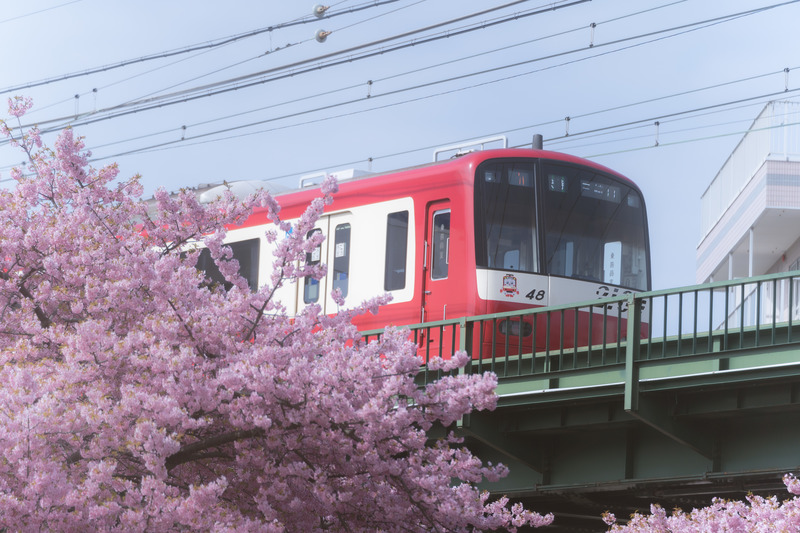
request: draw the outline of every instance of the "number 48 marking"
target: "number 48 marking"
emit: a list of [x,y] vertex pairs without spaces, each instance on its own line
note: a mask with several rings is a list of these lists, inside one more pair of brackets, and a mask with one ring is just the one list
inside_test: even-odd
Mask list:
[[525,297],[531,300],[533,300],[540,301],[544,299],[546,293],[545,290],[538,290],[534,289],[529,292],[525,295]]

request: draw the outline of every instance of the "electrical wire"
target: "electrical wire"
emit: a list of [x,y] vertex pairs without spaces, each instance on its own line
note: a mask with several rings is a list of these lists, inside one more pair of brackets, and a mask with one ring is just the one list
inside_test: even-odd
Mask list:
[[[545,139],[549,143],[569,138],[574,138],[581,136],[638,125],[652,125],[654,122],[708,110],[717,109],[747,102],[762,101],[784,95],[800,92],[800,87],[779,92],[763,94],[735,100],[667,114],[640,119],[617,124]],[[254,135],[303,125],[341,118],[346,115],[338,115],[298,124],[254,132],[241,133],[220,139],[198,141],[216,133],[205,133],[183,139],[168,141],[150,146],[117,153],[92,160],[97,161],[118,158],[139,153],[148,153],[181,147],[185,147]],[[516,129],[517,131],[525,129],[533,129],[556,123],[561,121],[553,121],[545,123],[530,125]],[[399,104],[388,104],[382,108],[394,106]],[[509,133],[515,130],[504,130],[502,133]],[[194,140],[197,142],[185,142]],[[412,150],[419,151],[424,149]],[[238,128],[229,128],[233,130]]]
[[[715,109],[725,111],[729,111],[733,105],[745,102],[770,101],[773,97],[800,92],[800,87],[781,92],[757,96],[686,110],[657,117],[658,119],[674,118],[686,115],[695,114],[699,111],[707,111]],[[581,138],[602,132],[619,132],[623,128],[634,126],[639,128],[652,125],[653,117],[606,126],[583,132],[572,133],[569,137],[570,139]],[[368,158],[370,163],[378,160],[387,159],[418,152],[437,148],[439,146],[426,146]],[[586,155],[582,157],[592,158],[662,146],[667,146],[689,142],[684,140],[618,151]],[[155,149],[140,150],[92,159],[92,162],[113,158],[122,157],[131,153],[145,153],[159,151],[167,148],[159,148]],[[274,181],[298,175],[316,172],[323,169],[311,169],[300,172],[295,172],[265,179],[263,181]],[[694,141],[700,141],[739,134],[743,131],[737,130],[731,133],[695,138]],[[361,163],[363,159],[327,166],[327,168],[344,168]],[[566,136],[545,139],[549,145]],[[530,125],[522,128],[516,130],[537,128],[542,125]],[[715,125],[703,127],[718,127],[719,123]],[[504,130],[504,134],[515,130]],[[461,140],[449,144],[467,141]],[[513,147],[521,147],[527,145],[517,145]],[[498,135],[494,133],[487,136]]]
[[[260,130],[255,132],[241,133],[234,136],[226,137],[218,140],[223,140],[235,138],[273,131],[277,129],[284,129],[301,125],[306,125],[312,122],[326,121],[335,118],[340,118],[366,112],[418,101],[439,96],[441,96],[481,86],[500,82],[526,75],[573,63],[577,61],[582,61],[603,55],[606,55],[613,52],[603,52],[593,55],[578,59],[577,60],[550,66],[540,69],[510,76],[502,78],[494,78],[486,82],[441,92],[412,99],[408,99],[390,104],[333,116],[313,121],[296,124],[279,128],[274,128],[267,130]],[[230,132],[290,118],[295,118],[313,113],[332,109],[361,102],[363,102],[365,98],[358,98],[322,106],[276,117],[271,117],[266,119],[217,130],[189,137],[157,144],[140,149],[145,152],[157,148],[174,145],[180,143],[189,146],[193,144],[184,141],[198,139]],[[412,90],[428,87],[446,82],[452,81],[479,74],[489,73],[505,67],[494,67],[476,73],[439,80],[387,92],[372,96],[373,99],[389,96]],[[693,24],[706,24],[713,25],[721,23],[720,18],[708,20]],[[624,105],[614,109],[620,109],[634,105],[639,105],[652,101],[656,101],[659,99],[652,99],[633,104]],[[776,73],[774,72],[738,80],[745,81],[761,78]],[[668,36],[673,37],[683,34],[687,31],[695,31],[709,26],[705,25]],[[655,32],[651,32],[645,35],[649,36],[661,33],[674,31],[675,28],[671,28]],[[637,44],[633,46],[640,46],[666,38],[664,37],[659,37],[659,38]],[[634,40],[640,38],[639,36],[629,38],[615,41],[609,44],[619,43],[628,40]],[[131,154],[131,151],[114,154],[108,157],[117,157]],[[741,14],[736,14],[725,19],[725,21],[732,20],[741,16],[746,16]],[[628,46],[612,51],[617,52],[631,48],[632,46]],[[525,61],[527,62],[542,61],[541,57]],[[589,116],[600,112],[594,112],[574,117],[577,118],[583,116]],[[686,92],[688,94],[707,89],[699,89]],[[607,44],[596,45],[590,48],[598,48]],[[563,55],[562,53],[549,56],[548,57]],[[722,86],[733,82],[728,82],[719,85]],[[577,50],[580,51],[588,49],[588,47]],[[677,28],[684,28],[688,25],[684,25]],[[753,12],[747,14],[755,14]]]
[[[92,94],[96,94],[100,91],[129,81],[173,66],[180,63],[191,60],[211,52],[213,50],[203,50],[191,56],[182,58],[146,71],[138,73],[91,90],[80,93],[71,98],[64,99],[41,107],[37,107],[25,115],[30,116],[48,109],[71,101],[75,98],[80,98]],[[211,73],[213,74],[223,70],[237,66],[256,58],[252,58],[241,62],[229,65]]]
[[[500,78],[494,78],[488,81],[455,90],[441,92],[428,97],[441,96],[455,92],[501,82],[602,56],[636,47],[701,29],[790,4],[796,3],[800,0],[789,0],[789,1],[673,27],[599,44],[591,44],[587,46],[509,64],[451,77],[374,95],[370,98],[383,97],[492,73],[511,68],[577,53],[673,32],[680,32],[606,52],[595,54],[564,63]],[[169,103],[155,104],[149,107],[117,112],[111,115],[69,122],[72,126],[81,126],[146,110],[153,109],[215,95],[233,90],[237,90],[257,84],[266,83],[266,81],[260,81],[252,84],[247,84],[228,89],[215,91]],[[364,100],[359,98],[298,113],[304,115],[310,112],[320,111],[355,103]],[[275,118],[239,126],[248,127],[276,120]],[[271,78],[267,81],[273,81],[298,74],[292,73]],[[44,133],[60,129],[64,125],[53,128],[42,129]],[[290,114],[279,118],[291,118]],[[406,102],[418,101],[420,99],[413,99]]]
[[425,2],[427,0],[418,0],[412,3],[384,13],[343,26],[332,31],[333,33],[340,32],[347,29],[369,22],[376,20],[385,16],[389,15]]
[[778,92],[768,93],[734,100],[722,103],[713,104],[696,108],[690,110],[686,110],[654,116],[647,118],[624,122],[611,126],[607,126],[583,131],[578,134],[574,133],[555,137],[547,139],[548,142],[556,141],[579,135],[585,135],[617,128],[621,128],[638,124],[652,124],[658,121],[660,122],[669,118],[673,118],[704,111],[712,110],[744,103],[756,101],[767,101],[783,95],[787,95],[800,92],[800,88],[794,88]]
[[[600,153],[582,155],[581,157],[592,159],[606,156],[690,143],[710,140],[744,134],[750,131],[759,131],[800,125],[800,121],[796,121],[752,130],[752,129],[737,130],[719,134],[685,139],[681,140]],[[347,168],[367,161],[371,163],[375,161],[394,158],[424,151],[435,150],[440,144],[414,148],[392,153],[328,165],[320,168],[313,168],[267,178],[258,178],[263,181],[270,182],[318,172],[333,168]],[[745,121],[735,121],[702,126],[669,133],[678,133],[744,122],[752,122],[752,118]],[[617,139],[607,142],[619,142],[640,139],[648,136],[640,136],[621,139]],[[90,162],[96,162],[107,158],[103,157],[91,159]],[[455,144],[468,141],[464,139],[445,144]],[[12,178],[0,179],[0,183],[12,181]],[[528,144],[512,146],[516,148],[527,146]],[[602,129],[611,129],[617,126],[609,126]],[[579,132],[574,137],[583,136]],[[552,143],[551,139],[547,139],[548,143]],[[4,171],[12,167],[4,167]],[[790,102],[795,99],[785,99]],[[592,145],[586,145],[579,148]],[[800,90],[796,89],[792,92]]]
[[[586,31],[584,26],[564,31],[479,53],[459,58],[443,63],[439,63],[372,80],[367,83],[368,88],[375,84],[413,74],[417,74],[431,69],[473,59],[477,57],[503,51],[516,47],[580,31]],[[328,88],[323,92],[241,112],[182,126],[183,130],[219,121],[233,118],[290,104],[296,103],[355,89],[364,86],[363,82],[333,89]],[[679,0],[671,3],[618,17],[597,23],[598,26],[672,6],[688,0]],[[129,140],[137,140],[150,136],[156,136],[168,133],[177,129],[173,127],[168,129],[137,137]],[[100,148],[127,142],[128,140],[121,140],[94,147]],[[772,73],[761,75],[762,76],[772,75]],[[697,91],[709,89],[704,88]]]
[[[615,142],[615,139],[593,143],[573,144],[574,140],[590,139],[612,135],[616,133],[650,128],[655,124],[643,122],[639,124],[608,131],[589,133],[577,133],[561,139],[548,139],[549,145],[568,146],[563,149],[583,148],[587,146]],[[774,100],[760,100],[756,99],[737,105],[729,106],[722,110],[714,109],[678,117],[665,121],[659,121],[661,125],[665,125],[733,111],[752,108]],[[699,126],[677,130],[671,130],[663,134],[667,135],[711,127],[725,126],[745,122],[752,123],[752,119],[741,120],[719,123],[706,126]],[[652,133],[640,136],[626,138],[633,139],[652,137]],[[789,102],[799,97],[792,98],[782,98],[779,100]]]
[[[417,40],[410,42],[400,48],[388,49],[383,49],[379,52],[375,54],[361,56],[357,58],[349,58],[345,61],[325,65],[325,67],[334,66],[344,63],[351,63],[357,59],[363,59],[377,55],[382,55],[409,46],[417,46],[444,37],[449,38],[449,37],[477,29],[479,27],[467,27],[467,29],[459,28],[454,31],[449,31],[444,35],[437,38],[427,39],[423,41]],[[539,41],[556,36],[563,35],[577,31],[583,31],[586,29],[582,27],[545,37],[529,40],[509,46],[453,60],[449,62],[451,64],[488,54],[506,50],[519,46]],[[688,1],[689,0],[677,0],[671,3],[647,9],[641,11],[607,20],[592,26],[596,26],[625,19],[630,17],[668,7]],[[528,12],[515,14],[512,18],[503,18],[492,21],[487,21],[479,25],[480,30],[497,24],[515,20],[536,14],[540,14],[540,11],[532,10]],[[375,83],[395,78],[412,73],[416,73],[433,68],[441,67],[445,63],[441,63],[419,69],[413,71],[385,77],[374,81]],[[334,30],[339,31],[388,14],[387,13]],[[307,72],[311,70],[319,70],[319,64],[313,68],[299,72],[293,72],[291,76],[296,76]],[[264,82],[273,81],[284,78],[283,77],[264,80]],[[399,11],[411,6],[405,6],[388,13]],[[421,0],[411,5],[418,4],[426,0]],[[331,94],[332,91],[328,90],[325,94]],[[175,103],[181,103],[186,100],[182,100]],[[156,94],[161,91],[158,91],[150,94]],[[243,87],[237,87],[237,90]]]
[[[119,105],[133,104],[136,101],[149,97],[157,95],[167,90],[176,88],[182,85],[213,75],[218,74],[224,71],[264,57],[267,53],[258,55],[226,66],[221,68],[160,89],[141,96]],[[424,2],[427,0],[418,0],[417,2],[377,15],[337,29],[335,31],[342,31],[357,25],[375,20],[386,15],[400,11]],[[399,0],[389,0],[382,2],[374,2],[367,5],[357,6],[347,11],[346,13],[356,12],[367,8],[398,1]],[[300,45],[315,40],[313,37],[305,40],[287,44],[277,49],[272,49],[268,54]],[[337,13],[333,15],[343,14]]]
[[[264,181],[271,182],[324,171],[334,168],[349,168],[367,162],[372,163],[376,161],[404,156],[415,153],[434,150],[442,146],[438,144],[413,148],[397,152],[328,165],[324,167],[310,168],[267,178],[258,178]],[[741,135],[750,130],[737,130],[722,134],[684,139],[680,141],[637,147],[609,152],[590,154],[586,154],[579,156],[588,159],[593,159],[605,156],[623,153],[655,149],[663,147],[698,142],[720,138]],[[799,124],[797,123],[782,125],[775,125],[773,129],[786,126]],[[445,144],[455,144],[460,141]],[[529,146],[529,144],[516,147]]]
[[[0,94],[10,93],[67,80],[108,71],[136,64],[218,47],[276,30],[320,20],[312,14],[290,21],[222,38],[218,40],[191,45],[182,48],[165,51],[137,58],[124,60],[116,63],[92,68],[82,71],[69,73],[0,89]],[[326,14],[324,18],[330,18],[396,2],[400,0],[383,0],[361,5],[342,12]],[[18,17],[1,21],[0,23],[6,22],[66,5],[78,2],[83,0],[75,0],[64,4]]]
[[[128,102],[83,115],[84,117],[102,115],[92,119],[79,120],[74,116],[57,118],[37,122],[41,125],[57,122],[61,123],[55,129],[60,129],[67,125],[80,126],[133,113],[155,109],[239,90],[290,77],[339,65],[409,47],[420,45],[420,41],[412,41],[394,48],[380,50],[356,57],[351,57],[325,64],[317,64],[300,71],[291,71],[296,67],[342,55],[361,49],[367,48],[447,25],[530,0],[515,0],[514,2],[467,15],[368,43],[308,59],[246,75],[154,98]],[[531,14],[540,14],[554,10],[587,2],[591,0],[575,0],[570,3],[539,10]],[[281,74],[268,79],[246,83],[242,82],[269,74],[285,71],[290,70],[288,74]],[[445,32],[435,39],[431,38],[425,42],[449,37],[454,34]],[[505,19],[505,23],[518,19],[519,15]],[[129,111],[119,111],[129,107],[136,107]],[[481,29],[479,25],[469,31]],[[46,128],[43,132],[54,131]]]
[[[574,133],[570,135],[568,139],[567,136],[557,137],[547,140],[551,143],[561,141],[561,140],[571,140],[581,136],[585,138],[599,131],[608,130],[615,128],[619,131],[620,125],[615,125],[580,133]],[[594,115],[602,112],[606,112],[614,110],[617,110],[634,105],[640,105],[645,103],[649,103],[661,100],[668,97],[661,97],[659,98],[651,99],[623,106],[619,106],[601,111],[597,111],[580,115],[576,115],[574,118]],[[714,88],[723,86],[742,81],[745,81],[760,78],[769,75],[775,74],[775,72],[761,75],[725,83],[708,87],[710,88]],[[799,89],[793,89],[790,91],[784,91],[784,93],[771,93],[767,95],[763,95],[741,100],[737,102],[745,102],[750,100],[784,94],[787,92],[794,92]],[[428,148],[419,148],[416,149],[380,157],[376,158],[372,158],[373,160],[388,157],[393,157],[423,150]],[[723,106],[729,105],[730,101],[726,103],[720,104],[713,106],[708,106],[698,109],[703,110],[708,110]],[[705,88],[701,89],[697,89],[677,94],[680,95],[689,94],[701,90],[705,90],[709,88]],[[766,9],[788,4],[795,2],[785,2],[785,3],[761,9]],[[643,119],[639,122],[648,122],[653,120],[653,117],[647,119]],[[698,111],[696,108],[695,110],[686,111],[685,113],[690,113]],[[279,179],[288,176],[280,176],[272,179]],[[668,115],[669,116],[673,116],[683,114],[684,112],[678,114]],[[598,157],[604,155],[609,155],[607,154],[597,154]],[[340,165],[343,166],[353,163],[345,163]],[[140,151],[134,151],[133,153],[143,153]],[[738,133],[730,133],[729,135],[734,135]],[[680,144],[676,142],[668,144]],[[526,128],[534,127],[532,126],[527,126]],[[620,152],[608,152],[610,153],[618,153]],[[629,124],[634,124],[636,123],[630,122]],[[117,156],[108,156],[112,158]],[[102,159],[106,159],[109,157],[104,157]],[[391,105],[397,105],[396,103]],[[553,122],[559,122],[558,120]],[[690,142],[689,140],[684,142]],[[665,142],[664,146],[667,146]],[[643,147],[638,149],[644,149]]]
[[625,153],[635,152],[650,149],[655,149],[668,146],[673,146],[695,142],[699,142],[712,140],[734,136],[740,136],[751,132],[764,131],[793,126],[800,126],[800,121],[789,123],[772,125],[760,128],[743,130],[724,133],[702,137],[698,137],[689,139],[684,139],[677,141],[662,143],[655,145],[643,146],[613,151],[582,156],[586,158],[596,158]]
[[11,22],[17,20],[52,10],[69,5],[77,3],[83,0],[72,0],[67,2],[54,6],[47,8],[42,9],[32,12],[12,17],[2,20],[0,20],[0,24]]

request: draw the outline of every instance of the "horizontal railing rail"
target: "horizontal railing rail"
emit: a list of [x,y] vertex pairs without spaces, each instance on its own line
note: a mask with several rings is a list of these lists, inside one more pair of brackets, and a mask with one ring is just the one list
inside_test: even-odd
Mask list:
[[[577,370],[628,364],[633,361],[655,361],[800,342],[800,271],[789,272],[664,290],[637,293],[565,305],[459,318],[406,326],[424,363],[437,356],[448,358],[458,350],[465,350],[472,358],[465,372],[494,371],[500,378],[554,375]],[[383,330],[372,330],[361,333],[367,341],[381,334]]]

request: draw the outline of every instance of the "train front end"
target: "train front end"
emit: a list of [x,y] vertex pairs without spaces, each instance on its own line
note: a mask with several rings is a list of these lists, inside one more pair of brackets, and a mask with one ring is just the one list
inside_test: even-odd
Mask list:
[[[474,192],[474,235],[477,293],[481,313],[489,314],[548,306],[559,306],[602,299],[650,289],[649,244],[645,204],[639,188],[625,177],[592,162],[560,153],[529,150],[510,150],[493,154],[475,165]],[[544,313],[497,321],[482,327],[483,356],[496,355],[500,349],[514,353],[561,349],[613,342],[623,339],[626,331],[627,308],[620,304],[590,306],[567,312]],[[646,334],[646,322],[641,331]]]

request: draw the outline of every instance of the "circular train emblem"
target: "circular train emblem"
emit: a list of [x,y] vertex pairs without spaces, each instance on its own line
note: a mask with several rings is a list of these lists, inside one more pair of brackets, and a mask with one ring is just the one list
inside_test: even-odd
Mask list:
[[517,279],[514,275],[510,274],[506,274],[503,278],[501,290],[501,293],[510,298],[519,293]]

